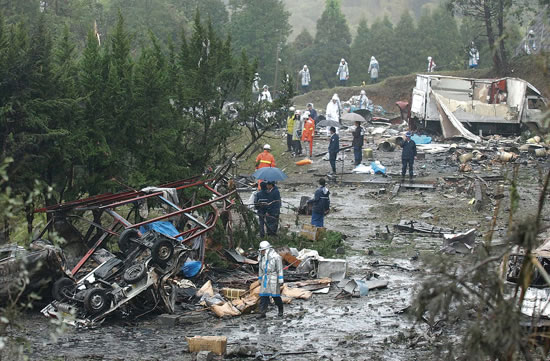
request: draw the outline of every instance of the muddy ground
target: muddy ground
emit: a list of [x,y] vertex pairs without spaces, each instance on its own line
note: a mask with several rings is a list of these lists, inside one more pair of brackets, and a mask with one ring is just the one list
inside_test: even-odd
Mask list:
[[[77,330],[69,327],[54,341],[51,335],[57,327],[37,312],[23,314],[22,329],[13,334],[29,339],[27,354],[31,360],[191,360],[193,356],[187,352],[186,336],[205,335],[222,335],[228,337],[228,352],[241,351],[237,359],[245,359],[244,351],[271,353],[309,351],[313,353],[274,356],[279,360],[435,360],[434,349],[444,341],[430,334],[427,325],[400,311],[411,305],[416,286],[425,274],[422,259],[439,252],[442,242],[441,238],[397,232],[393,227],[401,219],[414,219],[461,231],[476,227],[479,233],[478,242],[488,230],[495,203],[493,197],[497,185],[503,185],[505,197],[502,202],[507,206],[509,181],[487,180],[486,201],[479,212],[469,203],[473,196],[469,189],[472,180],[466,177],[510,175],[512,165],[486,160],[473,165],[473,172],[464,175],[458,172],[458,164],[447,154],[426,154],[426,159],[415,162],[417,174],[414,184],[432,184],[435,190],[402,189],[391,199],[391,190],[400,177],[400,151],[386,152],[374,150],[374,157],[387,167],[389,176],[340,174],[329,183],[333,212],[325,218],[326,228],[344,232],[346,249],[344,257],[348,262],[348,277],[361,278],[372,272],[389,282],[387,289],[371,290],[367,296],[359,298],[335,298],[341,291],[333,285],[329,294],[315,294],[310,301],[295,300],[286,306],[284,319],[276,318],[275,308],[271,308],[267,320],[257,320],[253,314],[220,320],[209,311],[190,313],[178,308],[180,323],[173,326],[165,324],[157,316],[149,316],[134,322],[111,320],[98,328]],[[288,180],[279,184],[284,204],[281,225],[295,231],[310,220],[308,216],[299,216],[297,225],[294,209],[303,195],[313,195],[318,178],[330,170],[328,162],[314,157],[314,164],[291,169]],[[544,174],[550,166],[546,160],[535,160],[525,155],[515,162],[520,166],[519,176],[522,213],[534,212],[540,188],[540,173]],[[499,218],[495,240],[505,239],[507,207]],[[352,170],[353,154],[347,151],[343,169],[346,174]],[[314,152],[326,150],[327,138],[322,136],[317,139]],[[387,226],[392,233],[388,239],[379,235]],[[351,136],[341,133],[342,145],[349,143]],[[455,255],[457,263],[467,261],[468,255]],[[290,154],[275,154],[277,159],[290,158]],[[548,222],[549,214],[546,210],[544,218]],[[338,162],[338,170],[342,170],[342,162]],[[495,152],[486,152],[490,159]],[[250,194],[243,192],[243,200]]]

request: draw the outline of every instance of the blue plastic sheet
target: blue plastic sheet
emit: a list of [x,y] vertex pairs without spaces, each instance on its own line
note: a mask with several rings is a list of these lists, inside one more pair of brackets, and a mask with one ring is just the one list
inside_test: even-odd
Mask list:
[[382,166],[380,166],[375,162],[371,162],[371,164],[370,165],[375,174],[386,174],[386,167]]
[[203,264],[199,261],[188,261],[184,263],[184,264],[181,268],[183,274],[186,278],[190,278],[193,277],[198,274]]
[[[180,233],[171,222],[167,221],[159,221],[147,224],[140,227],[140,232],[145,233],[148,231],[153,230],[165,235],[173,237]],[[180,240],[184,240],[182,236],[181,236],[176,239]]]
[[430,144],[432,140],[432,138],[428,136],[424,135],[417,135],[415,134],[411,136],[411,140],[412,140],[417,144]]

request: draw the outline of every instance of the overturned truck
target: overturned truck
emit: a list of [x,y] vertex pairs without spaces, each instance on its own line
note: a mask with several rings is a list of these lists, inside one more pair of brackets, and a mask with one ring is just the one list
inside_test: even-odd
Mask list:
[[474,141],[481,140],[477,134],[500,134],[504,135],[518,133],[522,127],[541,128],[544,111],[547,107],[548,102],[536,88],[525,80],[510,77],[498,79],[478,79],[426,74],[417,74],[416,83],[412,93],[411,116],[411,127],[423,127],[430,130],[441,131],[445,138],[462,137]]
[[[44,315],[61,319],[76,326],[90,326],[100,323],[109,315],[117,313],[122,316],[138,317],[158,309],[170,313],[174,311],[175,294],[174,285],[178,278],[186,278],[185,265],[188,260],[199,265],[194,267],[198,273],[204,265],[205,235],[214,228],[221,214],[228,211],[234,203],[230,198],[236,191],[219,192],[213,179],[203,180],[197,177],[163,185],[113,194],[107,193],[75,201],[63,203],[35,210],[48,214],[49,222],[39,237],[43,237],[49,231],[55,231],[63,235],[69,244],[74,243],[82,246],[67,262],[72,265],[72,270],[54,282],[52,288],[53,301],[41,310]],[[66,244],[65,251],[70,251]]]

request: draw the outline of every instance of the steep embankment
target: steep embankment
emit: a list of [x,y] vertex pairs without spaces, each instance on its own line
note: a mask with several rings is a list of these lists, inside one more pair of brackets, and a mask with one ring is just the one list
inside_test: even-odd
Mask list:
[[[375,84],[370,84],[363,88],[359,86],[343,87],[338,87],[313,91],[306,94],[295,97],[294,101],[297,107],[301,109],[305,108],[306,104],[310,102],[319,110],[323,111],[326,105],[334,93],[337,93],[342,101],[347,100],[354,95],[358,95],[361,89],[365,89],[369,98],[377,105],[380,105],[387,110],[394,112],[399,112],[395,102],[399,100],[409,100],[415,83],[416,74],[409,74],[409,75],[387,78],[383,82]],[[546,60],[542,57],[521,57],[513,60],[511,66],[511,70],[509,76],[520,78],[529,82],[545,95],[545,97],[550,98],[550,75],[548,57]],[[492,78],[498,76],[490,69],[468,70],[459,71],[445,72],[437,73],[443,75],[463,77],[482,78]]]

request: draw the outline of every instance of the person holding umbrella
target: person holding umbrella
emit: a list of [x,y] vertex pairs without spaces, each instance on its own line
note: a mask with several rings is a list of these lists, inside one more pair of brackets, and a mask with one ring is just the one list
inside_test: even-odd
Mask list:
[[266,210],[265,216],[265,220],[267,235],[276,235],[277,233],[280,213],[281,204],[281,200],[280,193],[274,181],[267,181],[268,204]]
[[254,196],[254,206],[257,211],[260,237],[262,238],[265,237],[265,225],[266,211],[268,207],[269,197],[267,190],[267,186],[266,182],[260,182],[260,191],[256,192]]

